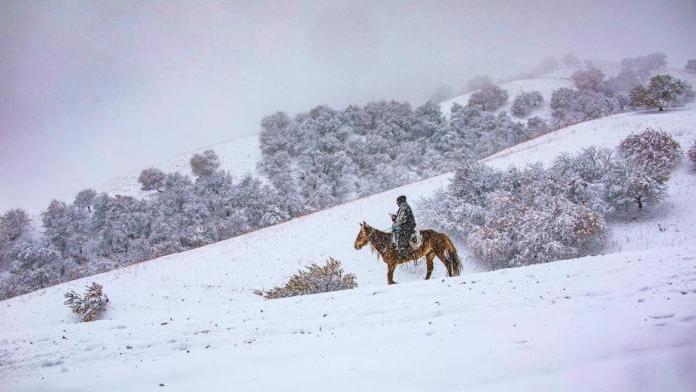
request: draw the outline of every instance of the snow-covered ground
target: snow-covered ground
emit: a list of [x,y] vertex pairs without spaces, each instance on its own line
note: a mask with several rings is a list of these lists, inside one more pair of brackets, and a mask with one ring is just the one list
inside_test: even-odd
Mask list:
[[[538,117],[548,120],[551,118],[550,99],[553,91],[563,87],[573,88],[574,84],[569,77],[550,77],[515,80],[502,83],[499,86],[508,92],[509,98],[505,105],[496,111],[496,113],[505,112],[510,114],[510,109],[516,96],[523,92],[539,91],[542,95],[544,99],[542,107],[534,111],[528,116],[524,118],[514,118],[520,121],[529,117]],[[457,103],[463,106],[467,105],[472,92],[442,102],[440,105],[443,114],[449,117],[452,105]]]
[[[261,155],[257,134],[228,140],[212,145],[181,153],[169,160],[151,165],[165,172],[178,172],[191,175],[189,160],[194,154],[209,149],[214,150],[220,159],[220,167],[238,178],[248,174],[256,175],[256,164],[260,159]],[[141,171],[135,171],[94,186],[98,192],[105,192],[113,195],[117,194],[138,197],[144,197],[148,192],[140,191],[140,185],[137,179]]]
[[[572,153],[592,145],[614,148],[628,135],[639,132],[649,127],[670,132],[685,150],[696,141],[696,105],[692,104],[688,107],[669,110],[665,112],[648,111],[619,114],[574,125],[514,146],[484,159],[484,162],[493,167],[504,168],[510,165],[523,165],[540,161],[545,164],[550,164],[560,153]],[[669,182],[668,197],[660,207],[628,221],[618,222],[611,222],[608,251],[634,250],[665,246],[686,245],[693,242],[696,235],[696,208],[693,207],[692,192],[696,191],[696,176],[684,161],[676,170]]]
[[[177,291],[174,282],[151,276],[151,290],[119,295],[112,285],[114,309],[102,320],[87,324],[70,323],[46,324],[38,314],[35,325],[3,333],[3,389],[15,391],[49,390],[53,391],[220,390],[266,391],[287,390],[324,391],[384,390],[389,391],[458,390],[484,391],[535,390],[574,391],[692,391],[696,381],[693,369],[696,352],[696,247],[678,247],[586,258],[419,283],[377,287],[273,301],[247,300],[227,296],[224,287],[200,287],[195,297]],[[172,304],[183,304],[165,309],[152,308],[149,303],[168,286]],[[117,303],[127,295],[131,303]]]
[[[353,243],[361,220],[385,228],[397,194],[406,194],[413,201],[448,183],[448,174],[365,198],[219,243],[53,287],[0,302],[0,390],[190,390],[194,388],[256,390],[362,390],[608,390],[695,390],[696,350],[696,249],[693,244],[696,218],[690,196],[696,189],[696,176],[681,165],[670,182],[669,195],[660,213],[612,225],[612,254],[485,273],[464,256],[464,276],[444,279],[444,268],[437,262],[433,281],[422,282],[423,267],[402,267],[395,276],[400,285],[386,287],[385,267],[368,248],[353,250]],[[650,126],[670,131],[685,148],[696,136],[696,111],[693,106],[683,110],[622,114],[570,127],[514,147],[486,160],[496,168],[540,160],[547,163],[561,152],[572,152],[591,144],[614,147],[623,136]],[[279,285],[297,269],[312,262],[323,262],[329,255],[341,259],[346,270],[356,274],[361,288],[344,292],[271,301],[255,296],[252,290]],[[112,302],[101,320],[77,324],[62,302],[62,294],[71,289],[81,290],[91,280],[102,283]]]

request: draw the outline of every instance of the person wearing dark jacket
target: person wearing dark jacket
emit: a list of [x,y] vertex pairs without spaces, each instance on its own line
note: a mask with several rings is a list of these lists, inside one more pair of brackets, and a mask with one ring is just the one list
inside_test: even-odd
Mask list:
[[405,258],[408,253],[409,240],[415,231],[416,223],[411,209],[406,200],[406,196],[401,195],[397,199],[398,210],[396,214],[390,214],[393,223],[392,230],[392,240],[398,253],[400,258]]

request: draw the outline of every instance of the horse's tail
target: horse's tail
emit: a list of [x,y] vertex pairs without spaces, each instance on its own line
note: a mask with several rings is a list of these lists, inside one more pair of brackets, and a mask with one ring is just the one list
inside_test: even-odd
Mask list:
[[451,266],[452,272],[452,276],[459,276],[461,271],[461,267],[462,267],[460,259],[457,253],[456,249],[451,241],[447,235],[443,234],[445,242],[445,256],[449,265]]

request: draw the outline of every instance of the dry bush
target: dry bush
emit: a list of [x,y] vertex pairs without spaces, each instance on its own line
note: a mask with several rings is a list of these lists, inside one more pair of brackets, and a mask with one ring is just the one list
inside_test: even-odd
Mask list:
[[88,285],[83,297],[72,291],[65,293],[65,300],[64,304],[70,307],[71,309],[82,321],[87,322],[95,320],[106,308],[109,301],[108,297],[102,293],[102,285],[93,282],[89,287]]
[[313,263],[304,270],[300,270],[294,275],[283,285],[264,292],[259,290],[255,293],[263,296],[268,299],[274,299],[295,296],[351,289],[357,287],[357,281],[355,275],[351,273],[344,274],[340,261],[330,257],[326,264],[323,267]]

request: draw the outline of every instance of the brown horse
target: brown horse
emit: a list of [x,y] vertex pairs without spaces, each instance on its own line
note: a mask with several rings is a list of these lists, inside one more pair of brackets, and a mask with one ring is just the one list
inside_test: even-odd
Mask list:
[[457,276],[460,274],[461,264],[456,249],[447,235],[433,230],[424,230],[420,231],[423,241],[422,245],[416,250],[409,248],[407,256],[403,259],[399,258],[397,252],[392,244],[390,233],[384,232],[370,226],[364,222],[362,222],[354,245],[356,250],[362,249],[368,242],[371,246],[372,250],[377,252],[388,266],[387,276],[388,284],[394,284],[393,276],[396,266],[403,263],[417,260],[425,255],[426,261],[427,273],[425,279],[430,279],[433,268],[433,260],[436,255],[441,260],[447,269],[448,276]]

